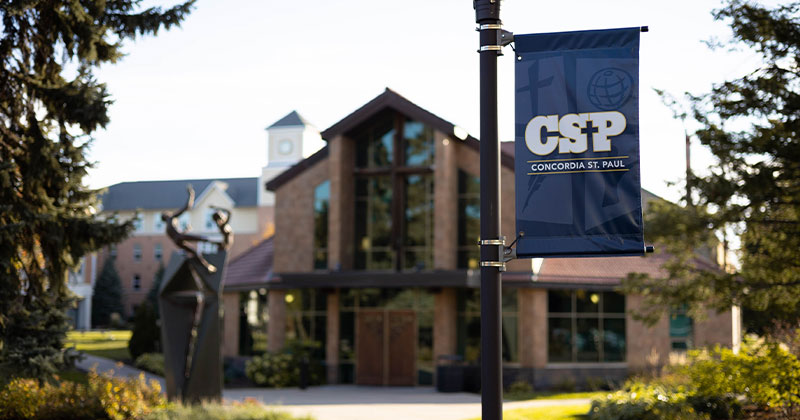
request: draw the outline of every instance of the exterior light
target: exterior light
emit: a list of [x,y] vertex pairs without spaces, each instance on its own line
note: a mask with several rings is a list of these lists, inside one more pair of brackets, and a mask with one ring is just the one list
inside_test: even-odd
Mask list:
[[595,304],[598,304],[599,300],[599,295],[595,293],[594,293],[590,295],[590,301]]
[[469,134],[466,130],[459,126],[455,125],[453,128],[453,132],[454,136],[463,141],[467,138]]
[[291,294],[287,294],[285,297],[285,302],[288,303],[292,303],[294,300],[294,296]]

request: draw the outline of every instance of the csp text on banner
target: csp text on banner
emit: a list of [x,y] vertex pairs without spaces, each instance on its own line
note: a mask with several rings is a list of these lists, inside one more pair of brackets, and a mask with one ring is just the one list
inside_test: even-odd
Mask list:
[[639,48],[640,27],[619,29],[521,35],[514,36],[517,58],[515,72],[515,158],[516,224],[518,233],[517,258],[615,256],[640,255],[645,252],[643,232],[639,160]]

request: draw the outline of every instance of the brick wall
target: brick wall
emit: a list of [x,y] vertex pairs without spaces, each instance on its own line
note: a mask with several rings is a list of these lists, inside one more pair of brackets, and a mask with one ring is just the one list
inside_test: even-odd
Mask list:
[[354,141],[344,136],[338,136],[328,142],[329,152],[329,170],[331,194],[331,205],[329,213],[329,231],[328,246],[329,256],[328,260],[330,270],[340,267],[345,270],[352,269],[353,265],[354,217],[354,178],[353,174],[355,150]]
[[281,186],[276,192],[274,254],[273,270],[278,273],[305,272],[313,270],[313,244],[314,210],[313,206],[314,190],[320,183],[328,179],[328,160],[322,160]]

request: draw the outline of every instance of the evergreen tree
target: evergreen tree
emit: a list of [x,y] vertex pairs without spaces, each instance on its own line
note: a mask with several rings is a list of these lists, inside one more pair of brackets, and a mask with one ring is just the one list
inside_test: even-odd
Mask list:
[[132,335],[128,346],[130,354],[134,360],[142,354],[159,351],[161,334],[159,322],[158,292],[162,283],[164,272],[164,267],[161,263],[158,269],[154,276],[154,280],[145,300],[137,309],[134,318],[134,323]]
[[163,279],[164,272],[165,268],[164,268],[163,264],[159,264],[159,266],[154,276],[154,279],[151,287],[147,295],[147,302],[149,302],[154,309],[157,318],[161,316],[159,314],[158,299],[158,293],[160,289]]
[[75,303],[67,288],[67,270],[79,264],[81,257],[106,245],[120,241],[130,232],[132,225],[112,219],[98,220],[94,215],[98,192],[86,187],[82,181],[91,164],[85,159],[91,133],[108,123],[109,96],[105,86],[94,78],[93,70],[103,63],[113,63],[122,57],[122,47],[125,40],[156,33],[159,29],[179,24],[188,14],[194,2],[190,1],[165,10],[158,8],[141,9],[139,0],[31,0],[0,2],[0,58],[2,65],[0,72],[0,376],[21,375],[48,378],[68,361],[61,346],[68,326],[65,310]]
[[112,312],[123,316],[124,308],[122,301],[122,287],[120,278],[114,264],[115,258],[111,257],[106,259],[101,272],[95,283],[92,299],[92,325],[96,327],[103,326],[109,326]]
[[134,360],[144,353],[149,353],[159,351],[160,335],[160,329],[157,322],[157,316],[154,308],[148,300],[146,300],[137,307],[134,317],[134,325],[131,338],[128,344],[128,348],[132,358]]
[[[688,175],[687,184],[693,194],[686,206],[655,205],[646,222],[653,239],[667,248],[674,258],[666,265],[669,275],[667,279],[654,279],[634,274],[623,284],[627,292],[645,292],[645,309],[640,315],[653,322],[670,307],[689,304],[693,316],[701,316],[707,308],[723,310],[739,304],[763,329],[775,320],[797,324],[800,320],[800,217],[800,89],[800,1],[770,9],[750,1],[728,0],[722,8],[714,12],[715,19],[728,21],[734,35],[728,46],[752,50],[762,57],[761,65],[742,77],[716,84],[709,93],[699,96],[688,95],[694,117],[701,127],[694,136],[715,155],[717,162],[706,176]],[[711,268],[696,259],[692,251],[700,245],[714,242],[713,231],[737,233],[741,241],[739,269],[724,271]]]

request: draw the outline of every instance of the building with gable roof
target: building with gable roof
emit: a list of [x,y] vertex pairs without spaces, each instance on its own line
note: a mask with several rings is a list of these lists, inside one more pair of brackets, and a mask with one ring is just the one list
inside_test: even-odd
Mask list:
[[[177,250],[173,243],[165,236],[165,226],[161,218],[162,211],[173,211],[183,206],[187,198],[187,185],[192,185],[196,195],[193,209],[183,214],[180,219],[183,228],[215,240],[221,237],[211,217],[216,206],[232,210],[231,225],[236,236],[229,258],[235,258],[271,235],[274,230],[273,210],[275,196],[264,188],[265,183],[318,148],[321,142],[319,132],[294,110],[267,128],[267,163],[262,169],[260,177],[242,178],[169,180],[124,182],[110,186],[101,198],[103,215],[116,213],[123,221],[138,215],[133,233],[130,238],[100,254],[100,267],[105,258],[114,257],[116,268],[122,280],[124,316],[131,316],[150,290],[159,266],[165,266],[171,254]],[[211,251],[211,244],[200,244],[200,251]]]
[[[438,385],[444,388],[475,390],[480,345],[479,262],[479,141],[451,123],[427,111],[389,89],[321,133],[325,146],[301,160],[297,139],[320,137],[294,112],[270,126],[269,162],[257,180],[194,180],[210,189],[208,203],[230,200],[235,204],[234,227],[237,245],[224,275],[224,355],[237,356],[279,350],[292,340],[311,340],[319,344],[314,355],[326,368],[328,382],[373,385]],[[696,323],[678,310],[650,328],[632,318],[631,311],[641,305],[640,297],[622,295],[615,290],[630,271],[662,275],[663,254],[640,257],[512,260],[503,276],[502,324],[504,381],[526,380],[541,388],[563,383],[621,379],[631,373],[665,364],[672,352],[707,344],[737,345],[741,328],[737,308]],[[503,236],[515,237],[513,143],[501,143],[501,212]],[[138,233],[116,248],[117,255],[136,255],[134,245],[148,238],[154,243],[167,239],[155,229]],[[120,184],[109,189],[109,209],[129,211],[113,204],[115,192],[145,187]],[[201,202],[188,222],[203,224],[204,208]],[[253,184],[253,191],[239,196],[238,184]],[[265,239],[261,233],[271,220],[275,234]],[[712,252],[699,260],[712,267],[716,262]],[[152,207],[153,216],[144,211],[143,226],[160,210]],[[658,198],[643,190],[644,204]],[[127,303],[133,305],[139,297],[130,292]],[[237,218],[250,221],[249,226],[236,226]],[[182,203],[169,203],[171,209]]]
[[[226,330],[252,331],[238,343],[276,351],[292,340],[313,340],[321,344],[315,356],[325,363],[328,382],[370,385],[422,385],[436,383],[437,366],[460,361],[449,368],[468,390],[473,388],[480,347],[479,262],[479,141],[389,89],[323,132],[326,146],[269,181],[266,187],[275,194],[275,234],[270,243],[272,261],[261,283],[240,296],[239,308],[252,308],[252,313],[236,318],[241,322],[257,321],[246,327],[226,319]],[[633,372],[664,364],[672,352],[707,344],[737,345],[740,328],[738,310],[712,315],[704,322],[694,322],[679,311],[650,328],[633,319],[630,312],[641,304],[640,297],[620,295],[615,289],[630,271],[661,275],[664,254],[641,257],[513,260],[503,276],[503,354],[506,384],[523,379],[541,386],[601,379],[618,380]],[[514,238],[513,143],[504,143],[501,156],[502,234]],[[226,295],[226,308],[235,308],[235,296]],[[645,191],[644,200],[660,199]],[[711,266],[714,260],[702,257]]]

